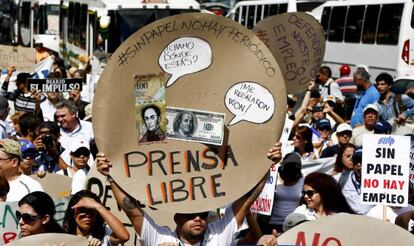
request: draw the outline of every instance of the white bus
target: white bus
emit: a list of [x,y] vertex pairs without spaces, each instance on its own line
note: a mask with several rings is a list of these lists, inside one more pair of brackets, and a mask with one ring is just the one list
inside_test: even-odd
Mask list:
[[410,76],[414,75],[414,59],[413,54],[414,42],[414,37],[413,0],[349,0],[347,1],[331,1],[324,4],[312,11],[312,14],[319,19],[325,31],[326,45],[326,49],[324,63],[332,69],[334,77],[339,77],[339,67],[343,64],[349,64],[354,72],[356,66],[361,65],[367,66],[373,80],[380,72],[386,72],[398,77],[403,76]]
[[59,31],[59,18],[60,0],[19,0],[18,27],[18,43],[24,46],[31,47],[35,44],[32,42],[35,40],[43,43],[45,47],[57,52],[59,43],[58,37]]
[[194,0],[91,0],[87,1],[81,0],[64,0],[61,5],[60,28],[60,52],[67,64],[76,67],[80,66],[79,58],[91,56],[96,49],[106,53],[113,53],[123,41],[140,28],[156,20],[169,16],[183,13],[200,11],[200,4]]
[[237,22],[250,29],[254,27],[256,23],[265,18],[269,16],[275,15],[288,12],[292,12],[296,11],[305,12],[310,11],[322,4],[327,0],[260,0],[250,0],[248,1],[240,1],[231,9],[227,15],[227,17]]

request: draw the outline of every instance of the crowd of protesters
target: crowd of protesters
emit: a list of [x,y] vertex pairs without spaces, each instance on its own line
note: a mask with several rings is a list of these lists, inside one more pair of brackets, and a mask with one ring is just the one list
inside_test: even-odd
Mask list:
[[[276,185],[272,214],[266,218],[251,213],[250,208],[264,186],[266,176],[249,192],[227,208],[222,218],[212,222],[206,223],[211,211],[192,214],[175,214],[174,219],[177,226],[174,231],[160,226],[142,210],[140,202],[124,192],[110,176],[112,164],[103,153],[98,153],[92,129],[91,100],[82,99],[81,92],[77,90],[68,93],[29,91],[25,82],[33,75],[26,73],[17,73],[12,65],[6,69],[0,93],[0,200],[5,201],[18,201],[19,208],[15,215],[19,221],[21,237],[48,232],[69,233],[87,238],[91,245],[116,245],[129,240],[130,235],[118,218],[104,207],[99,199],[94,193],[83,189],[88,172],[95,164],[99,172],[108,178],[115,199],[130,220],[143,245],[239,245],[248,244],[275,245],[277,235],[300,223],[339,213],[357,214],[378,217],[375,206],[360,203],[361,186],[362,134],[391,134],[396,127],[411,123],[414,112],[414,99],[404,94],[392,93],[393,77],[383,72],[373,82],[367,69],[363,67],[357,68],[352,74],[349,66],[345,65],[340,68],[341,78],[334,81],[330,67],[323,66],[304,94],[301,105],[295,110],[298,95],[288,95],[288,114],[293,123],[291,136],[292,148],[291,153],[282,153],[281,143],[277,143],[268,151],[268,158],[279,164],[279,178]],[[45,193],[40,183],[29,175],[35,175],[41,178],[50,173],[55,173],[72,178],[71,197],[62,226],[54,220],[55,208],[49,195]],[[304,176],[302,170],[302,162],[335,157],[335,163],[331,172],[314,172]],[[391,223],[396,223],[408,230],[414,214],[413,196],[410,192],[410,205],[405,208],[393,207],[394,219]],[[85,79],[87,71],[71,69],[68,73],[60,58],[56,57],[48,78],[76,77]],[[15,90],[8,87],[15,82]],[[10,110],[9,104],[15,107]]]

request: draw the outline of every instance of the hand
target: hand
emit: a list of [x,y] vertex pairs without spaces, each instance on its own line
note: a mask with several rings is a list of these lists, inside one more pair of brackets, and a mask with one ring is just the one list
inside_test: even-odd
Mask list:
[[80,98],[81,94],[78,88],[75,88],[75,89],[69,92],[69,98],[72,100],[76,103],[80,101]]
[[16,70],[15,66],[7,66],[7,76],[11,77],[10,76],[14,73],[13,72],[17,71]]
[[274,229],[270,235],[264,235],[258,240],[257,245],[270,246],[277,246],[277,231]]
[[315,81],[313,80],[309,80],[308,87],[307,89],[310,90],[312,90],[315,85]]
[[282,145],[279,141],[278,143],[274,143],[276,144],[270,149],[269,150],[267,154],[267,157],[275,163],[278,163],[282,158],[282,153],[281,151]]
[[394,119],[394,120],[397,124],[401,124],[405,122],[406,118],[407,117],[403,114],[399,114],[401,115],[397,115],[399,116]]
[[109,175],[110,169],[112,167],[112,163],[107,159],[104,153],[98,153],[96,156],[96,165],[97,169],[102,175],[107,176]]
[[82,207],[90,209],[96,210],[101,206],[102,206],[101,204],[97,202],[93,199],[89,197],[84,197],[81,199],[73,206],[70,208],[74,209]]
[[33,141],[34,147],[35,145],[36,150],[41,151],[39,150],[44,150],[43,140],[42,139],[42,135],[40,135]]
[[32,94],[34,98],[35,103],[38,104],[41,102],[41,96],[42,94],[39,90],[35,89],[32,93]]
[[35,174],[40,178],[44,178],[46,176],[46,172],[44,171],[39,171]]
[[91,238],[88,239],[88,242],[89,240],[88,246],[101,246],[102,244],[100,240],[96,238],[91,237]]

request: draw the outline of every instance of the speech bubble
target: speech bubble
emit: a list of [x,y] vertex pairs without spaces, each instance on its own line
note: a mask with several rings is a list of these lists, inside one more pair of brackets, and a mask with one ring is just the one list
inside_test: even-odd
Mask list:
[[264,87],[256,82],[252,82],[244,81],[233,85],[227,92],[225,98],[225,104],[228,110],[235,115],[228,125],[229,126],[233,125],[243,120],[254,123],[264,123],[269,120],[272,116],[274,112],[275,105],[273,95]]
[[164,49],[160,55],[158,60],[159,64],[163,70],[167,73],[171,74],[171,76],[166,84],[166,88],[167,87],[171,86],[176,80],[182,76],[189,74],[198,72],[207,68],[211,65],[212,61],[212,51],[210,45],[205,41],[203,39],[191,37],[183,37],[176,39],[172,42]]

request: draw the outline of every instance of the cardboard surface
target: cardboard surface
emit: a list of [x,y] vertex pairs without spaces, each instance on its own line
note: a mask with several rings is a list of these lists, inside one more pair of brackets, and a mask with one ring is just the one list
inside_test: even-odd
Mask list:
[[0,67],[5,69],[8,65],[15,66],[17,71],[24,72],[28,72],[33,73],[35,61],[34,55],[35,53],[33,48],[19,47],[12,46],[0,45]]
[[71,192],[71,190],[72,178],[68,177],[68,176],[52,173],[47,173],[43,178],[39,178],[36,174],[31,175],[31,177],[38,181],[42,186],[45,192],[49,194],[52,198],[60,198],[70,196]]
[[[262,42],[250,31],[238,24],[224,17],[199,13],[179,15],[162,19],[141,29],[124,42],[114,54],[103,72],[97,87],[93,108],[94,116],[94,133],[99,150],[105,153],[113,163],[112,176],[126,191],[145,204],[151,204],[158,209],[179,212],[197,212],[217,208],[234,201],[252,188],[263,176],[272,164],[266,157],[267,150],[279,139],[285,118],[286,106],[286,96],[284,80],[276,61]],[[224,142],[222,146],[208,146],[204,144],[167,139],[166,143],[156,143],[148,145],[137,145],[138,133],[135,117],[135,74],[146,74],[164,72],[169,76],[166,98],[167,106],[217,112],[226,114]],[[209,55],[206,47],[210,47],[211,57]],[[166,56],[166,51],[174,51]]]
[[394,245],[405,246],[414,245],[414,237],[407,231],[391,223],[361,215],[338,214],[333,216],[329,216],[313,221],[303,223],[289,230],[278,237],[278,246],[305,245],[314,245],[345,246],[349,245],[356,246],[365,246],[369,245],[384,246]]
[[314,79],[322,63],[325,51],[325,41],[323,28],[317,20],[312,16],[303,12],[291,12],[268,17],[257,23],[253,29],[255,33],[269,48],[279,64],[286,82],[286,89],[289,94],[296,94],[306,90],[310,79]]
[[63,245],[79,246],[83,246],[88,245],[88,240],[82,237],[77,236],[75,235],[59,233],[45,233],[43,234],[39,234],[31,236],[14,241],[7,245],[14,246],[24,246],[28,245],[35,246],[41,246],[62,245],[63,242],[65,244]]

